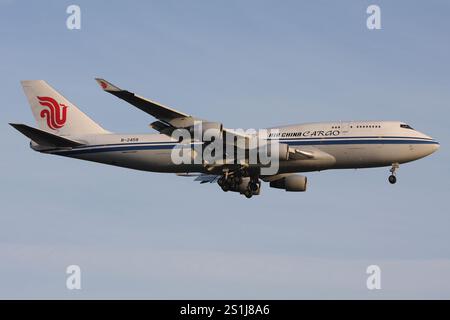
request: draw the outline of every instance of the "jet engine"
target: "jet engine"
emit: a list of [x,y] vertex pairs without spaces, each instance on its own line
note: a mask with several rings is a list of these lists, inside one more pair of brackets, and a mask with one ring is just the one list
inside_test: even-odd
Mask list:
[[296,192],[301,192],[306,191],[307,185],[307,177],[300,175],[288,175],[276,180],[270,182],[270,187],[274,188],[283,189],[287,191]]

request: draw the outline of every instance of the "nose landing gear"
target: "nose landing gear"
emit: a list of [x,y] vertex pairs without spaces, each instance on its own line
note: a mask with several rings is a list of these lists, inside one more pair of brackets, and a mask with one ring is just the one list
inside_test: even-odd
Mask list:
[[396,176],[392,175],[391,174],[388,178],[388,180],[391,184],[395,184],[397,179]]
[[391,174],[388,179],[388,180],[391,184],[395,184],[397,180],[396,175],[396,171],[399,167],[399,163],[393,163],[391,168],[390,170]]

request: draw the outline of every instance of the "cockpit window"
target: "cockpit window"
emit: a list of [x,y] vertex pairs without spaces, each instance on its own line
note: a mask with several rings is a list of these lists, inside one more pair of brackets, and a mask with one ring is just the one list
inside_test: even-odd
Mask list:
[[414,129],[410,126],[406,124],[400,124],[400,127],[403,128],[408,129],[412,129],[412,130]]

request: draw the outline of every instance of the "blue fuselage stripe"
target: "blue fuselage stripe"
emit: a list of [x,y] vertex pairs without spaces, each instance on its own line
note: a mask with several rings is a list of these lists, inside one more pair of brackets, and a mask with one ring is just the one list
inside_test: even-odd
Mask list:
[[[340,137],[340,140],[331,138],[325,138],[313,140],[307,139],[299,139],[295,140],[287,139],[278,139],[282,143],[294,146],[309,145],[315,146],[332,145],[347,145],[351,144],[355,145],[368,144],[440,144],[432,139],[423,140],[419,138],[399,139],[376,138],[368,139],[356,139],[353,137],[344,139]],[[64,155],[70,155],[94,153],[124,151],[153,150],[173,149],[179,143],[175,142],[161,142],[157,143],[153,142],[147,143],[119,144],[79,147],[71,150],[63,150],[54,152],[54,153]]]

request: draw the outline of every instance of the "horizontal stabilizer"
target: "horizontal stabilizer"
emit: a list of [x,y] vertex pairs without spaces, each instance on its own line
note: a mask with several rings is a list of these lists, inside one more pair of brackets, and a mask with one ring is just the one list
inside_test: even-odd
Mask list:
[[75,141],[38,129],[22,124],[16,124],[10,123],[10,125],[36,143],[43,146],[63,148],[66,147],[74,147],[83,145],[82,143]]

